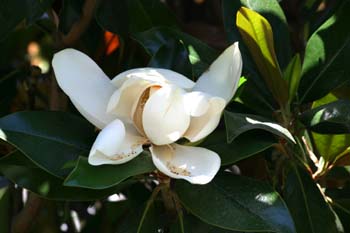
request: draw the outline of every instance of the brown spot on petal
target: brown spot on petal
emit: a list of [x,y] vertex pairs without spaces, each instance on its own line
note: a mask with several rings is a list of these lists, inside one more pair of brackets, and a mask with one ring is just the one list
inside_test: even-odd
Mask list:
[[166,165],[169,170],[173,173],[177,175],[188,176],[192,175],[191,174],[187,169],[175,166],[169,162],[167,162]]

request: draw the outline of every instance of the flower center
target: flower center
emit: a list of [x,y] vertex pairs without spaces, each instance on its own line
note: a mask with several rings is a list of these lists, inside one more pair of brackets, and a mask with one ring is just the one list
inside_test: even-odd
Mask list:
[[145,90],[140,97],[133,114],[133,121],[136,128],[139,132],[141,134],[144,136],[146,136],[143,126],[142,117],[143,111],[146,103],[149,98],[153,93],[161,88],[161,86],[157,85],[150,87]]

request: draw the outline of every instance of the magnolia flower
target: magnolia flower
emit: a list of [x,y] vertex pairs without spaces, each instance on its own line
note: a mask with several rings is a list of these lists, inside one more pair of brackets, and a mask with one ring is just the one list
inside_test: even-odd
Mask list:
[[91,165],[114,164],[126,163],[141,153],[144,145],[148,145],[154,164],[158,170],[170,177],[178,179],[184,179],[195,184],[205,184],[211,181],[220,168],[220,157],[214,152],[204,148],[180,145],[175,143],[179,138],[185,138],[192,142],[201,140],[213,131],[219,123],[222,112],[226,105],[232,98],[237,88],[242,68],[242,61],[237,42],[224,51],[199,78],[196,84],[184,76],[171,70],[155,68],[142,68],[132,69],[121,73],[111,80],[104,73],[88,56],[74,49],[65,49],[55,54],[52,62],[55,74],[59,85],[82,115],[94,125],[101,130],[98,135],[90,151],[88,161]]

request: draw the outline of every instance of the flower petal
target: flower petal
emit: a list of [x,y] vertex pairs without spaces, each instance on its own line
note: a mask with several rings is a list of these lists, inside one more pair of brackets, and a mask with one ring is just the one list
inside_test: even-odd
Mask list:
[[74,49],[65,49],[55,54],[52,63],[58,84],[62,89],[70,98],[74,104],[84,117],[97,127],[101,129],[110,122],[115,118],[106,113],[107,104],[111,95],[112,95],[116,88],[110,83],[110,80],[98,66],[95,62],[86,55]]
[[167,85],[162,87],[158,90],[151,94],[144,107],[143,111],[142,120],[143,128],[145,133],[152,143],[157,145],[161,145],[168,144],[174,142],[180,138],[187,129],[190,123],[190,117],[185,110],[184,103],[184,91],[181,89],[171,85]]
[[119,74],[114,78],[112,79],[112,83],[118,88],[129,78],[133,77],[137,77],[142,79],[151,81],[156,82],[160,85],[165,84],[172,84],[184,89],[192,89],[195,84],[193,81],[178,73],[171,70],[158,68],[138,68],[134,69],[128,70]]
[[121,86],[117,91],[115,91],[111,97],[107,107],[107,112],[115,115],[119,118],[127,119],[128,120],[132,120],[133,111],[141,96],[145,90],[153,85],[156,85],[156,83],[138,78],[134,78],[127,79]]
[[198,141],[210,134],[218,125],[219,124],[222,112],[225,107],[226,101],[223,99],[219,97],[211,97],[207,102],[209,106],[208,107],[206,113],[197,117],[191,117],[191,120],[190,125],[187,131],[185,132],[184,137],[191,141],[192,142]]
[[210,94],[210,95],[220,97],[224,99],[228,102],[232,99],[237,88],[241,74],[242,68],[242,59],[240,51],[238,45],[238,41],[225,50],[210,66],[208,71],[204,72],[199,78],[194,86],[193,91],[201,91]]
[[88,161],[91,165],[114,164],[121,164],[129,161],[138,155],[143,151],[142,145],[146,142],[146,139],[139,135],[132,125],[128,124],[123,124],[123,122],[118,119],[116,119],[105,127],[99,134],[96,139],[94,143],[90,152]]
[[152,156],[153,162],[157,169],[168,176],[177,179],[184,179],[194,184],[205,184],[210,182],[214,177],[219,170],[221,161],[219,156],[214,152],[204,148],[198,147],[183,146],[176,144],[170,144],[172,145],[156,146],[152,146],[150,149]]

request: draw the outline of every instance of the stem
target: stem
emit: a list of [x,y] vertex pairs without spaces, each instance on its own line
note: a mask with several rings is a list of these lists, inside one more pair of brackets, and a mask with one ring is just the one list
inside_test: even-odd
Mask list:
[[140,222],[138,226],[137,233],[141,233],[140,232],[142,228],[142,226],[146,216],[149,209],[153,203],[159,192],[163,187],[160,185],[161,186],[157,186],[153,191],[150,198],[149,199],[146,204],[146,206],[143,212]]

